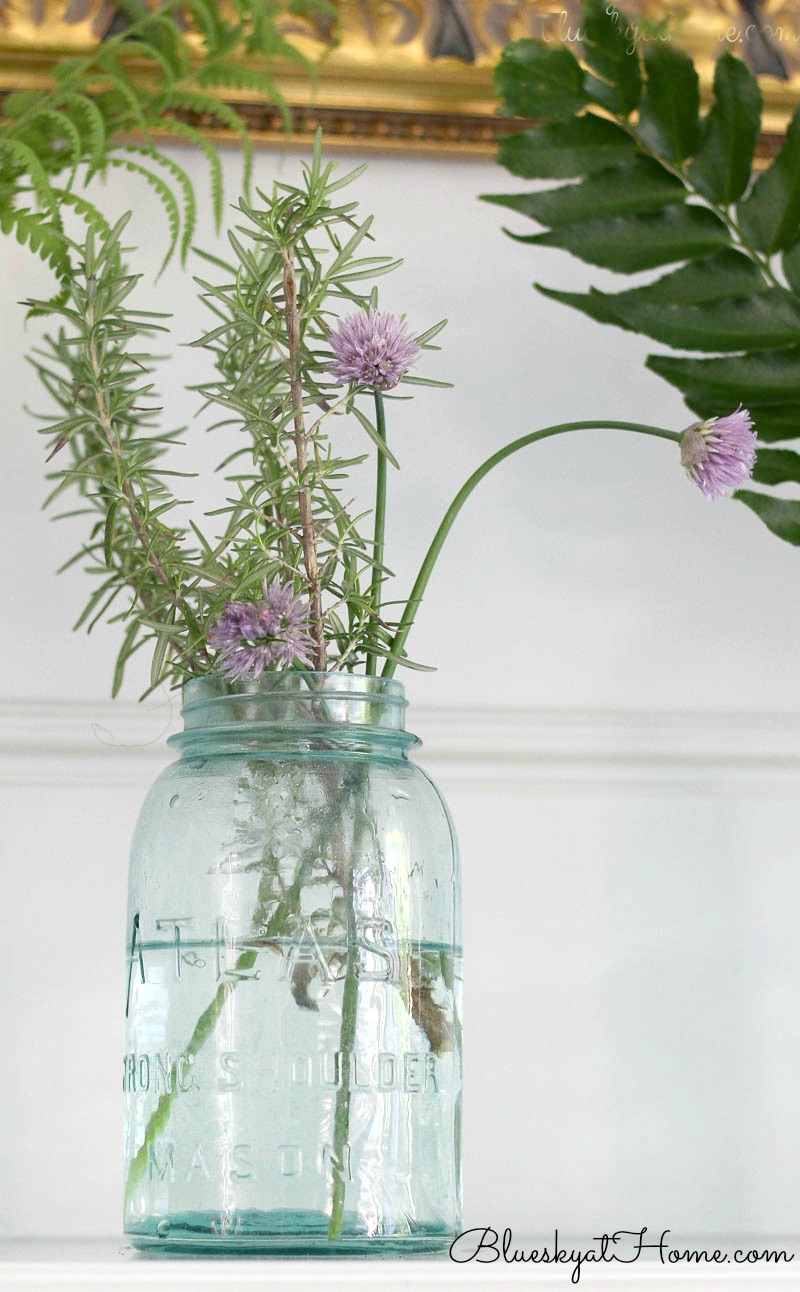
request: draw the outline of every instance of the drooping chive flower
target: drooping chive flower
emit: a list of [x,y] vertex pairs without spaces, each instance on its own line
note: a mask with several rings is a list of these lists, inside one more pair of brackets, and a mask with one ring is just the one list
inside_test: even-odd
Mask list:
[[282,585],[277,575],[271,584],[264,583],[264,600],[254,603],[233,601],[227,605],[208,635],[208,644],[219,653],[216,663],[220,671],[230,679],[259,678],[265,669],[277,664],[287,667],[296,662],[310,667],[313,645],[308,629],[309,603],[293,592],[291,586]]
[[384,392],[395,387],[419,354],[420,350],[405,322],[388,312],[369,311],[361,309],[339,320],[337,327],[330,333],[329,340],[334,357],[329,369],[339,382],[361,384]]
[[752,473],[756,457],[756,437],[751,416],[747,410],[740,408],[731,414],[692,425],[682,434],[680,443],[681,461],[688,475],[709,500],[729,495],[745,483]]

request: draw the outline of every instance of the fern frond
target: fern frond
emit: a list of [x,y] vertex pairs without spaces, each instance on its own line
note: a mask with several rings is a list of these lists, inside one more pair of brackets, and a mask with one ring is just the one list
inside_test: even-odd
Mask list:
[[166,16],[154,11],[149,21],[135,41],[136,55],[156,63],[161,71],[167,84],[172,84],[185,77],[189,70],[190,62],[184,36],[175,23]]
[[166,169],[176,181],[183,198],[183,233],[181,239],[180,258],[184,265],[190,249],[197,221],[197,202],[193,184],[187,172],[172,158],[152,148],[144,148],[129,144],[125,149],[126,154],[138,155],[150,160]]
[[104,117],[92,99],[83,94],[71,93],[62,102],[62,110],[69,115],[76,127],[80,129],[79,120],[83,121],[84,150],[89,169],[87,179],[104,170],[107,154],[107,132]]
[[50,127],[50,135],[55,138],[62,138],[67,141],[71,168],[70,184],[83,157],[83,143],[80,132],[67,113],[53,109],[42,108],[32,113],[30,118],[31,124],[42,123]]
[[88,226],[100,237],[107,237],[110,233],[110,225],[99,209],[88,199],[83,197],[71,190],[56,189],[54,191],[60,205],[72,207]]
[[204,153],[209,165],[211,197],[215,228],[219,231],[222,221],[224,201],[224,180],[222,166],[218,151],[213,141],[195,127],[184,121],[173,119],[170,123],[170,133],[187,140]]
[[268,70],[236,62],[217,62],[198,69],[196,77],[197,83],[203,87],[210,87],[254,91],[270,99],[276,94],[276,87],[274,78]]
[[167,217],[170,233],[170,242],[167,252],[158,272],[159,278],[174,254],[180,238],[181,218],[179,205],[169,186],[160,175],[126,156],[111,155],[108,160],[108,165],[124,169],[131,174],[139,174],[154,189],[164,208]]
[[26,245],[54,270],[60,279],[65,279],[69,276],[71,269],[69,250],[70,245],[59,222],[55,223],[44,213],[22,208],[0,211],[0,229],[4,234],[13,234],[21,245]]
[[113,51],[105,50],[98,55],[98,65],[102,69],[104,76],[126,105],[134,121],[140,129],[146,132],[147,127],[141,94],[133,86]]
[[183,7],[194,19],[197,27],[201,33],[210,50],[220,51],[224,50],[231,36],[235,36],[235,32],[221,17],[218,4],[211,0],[185,0]]
[[41,95],[35,90],[21,90],[8,93],[3,101],[3,115],[11,121],[25,117],[41,103]]
[[243,152],[243,191],[246,197],[250,193],[254,160],[253,146],[246,126],[239,113],[230,105],[198,90],[181,89],[171,93],[168,108],[182,110],[218,121],[221,126],[232,131],[238,136]]
[[58,208],[49,179],[38,157],[28,145],[17,139],[0,138],[0,152],[5,152],[21,164],[29,177],[37,198],[41,206],[50,211],[55,223],[58,224]]

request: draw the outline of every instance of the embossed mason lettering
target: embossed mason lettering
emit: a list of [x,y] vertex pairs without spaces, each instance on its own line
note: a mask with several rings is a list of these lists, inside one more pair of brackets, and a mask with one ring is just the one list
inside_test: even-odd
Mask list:
[[193,1054],[179,1054],[175,1060],[170,1051],[140,1054],[128,1053],[123,1056],[123,1089],[125,1093],[148,1092],[152,1089],[157,1094],[172,1094],[174,1085],[183,1093],[200,1088],[192,1069],[195,1061]]
[[331,983],[336,980],[336,975],[321,946],[311,921],[306,921],[297,940],[286,948],[283,953],[279,978],[284,981],[291,979],[297,968],[306,967],[314,970],[324,982]]
[[[294,1090],[325,1090],[334,1093],[341,1088],[344,1071],[348,1073],[350,1086],[354,1091],[432,1095],[440,1093],[440,1076],[437,1056],[429,1051],[381,1052],[355,1051],[346,1057],[341,1051],[327,1051],[320,1054],[271,1054],[261,1069],[261,1081],[266,1077],[270,1092]],[[127,1052],[123,1057],[123,1092],[130,1093],[172,1094],[174,1088],[184,1093],[202,1089],[195,1070],[195,1055],[183,1053],[174,1058],[169,1051],[147,1053]],[[243,1089],[245,1076],[240,1056],[234,1051],[224,1051],[217,1056],[215,1077],[212,1083],[220,1091],[230,1092]]]
[[[217,981],[259,980],[262,969],[252,963],[252,956],[259,957],[267,950],[271,957],[278,951],[281,958],[279,980],[290,982],[298,969],[306,969],[324,983],[331,984],[344,978],[344,960],[340,947],[325,946],[311,920],[305,920],[292,930],[282,946],[249,932],[238,937],[229,920],[218,918],[211,929],[199,930],[195,917],[183,914],[156,917],[153,921],[153,937],[145,935],[138,911],[133,917],[130,943],[126,998],[126,1017],[129,1013],[134,983],[147,984],[149,963],[156,957],[160,976],[165,972],[164,952],[168,954],[171,963],[170,978],[177,984],[185,979],[187,969],[196,972],[213,965]],[[394,927],[388,919],[359,917],[356,922],[356,975],[361,982],[400,983],[401,975]],[[251,952],[251,962],[242,965],[242,954]],[[204,955],[198,955],[194,948],[199,946]]]
[[129,1015],[131,992],[135,965],[138,960],[138,969],[142,983],[146,982],[140,927],[140,916],[138,912],[133,916],[130,954],[130,962],[127,983],[125,1017]]
[[236,963],[241,950],[257,950],[245,942],[237,944],[234,938],[229,924],[224,919],[217,919],[215,928],[216,934],[216,980],[225,979],[229,981],[259,980],[261,970],[254,968],[243,968]]
[[358,919],[356,923],[359,949],[362,953],[355,967],[356,976],[362,981],[389,982],[398,982],[400,977],[399,959],[396,950],[389,945],[394,933],[392,924],[388,920]]
[[[257,1177],[253,1162],[259,1151],[256,1143],[223,1141],[205,1145],[201,1142],[192,1143],[184,1153],[180,1154],[173,1139],[167,1137],[158,1140],[148,1148],[148,1174],[150,1179],[173,1183],[178,1179],[188,1183],[226,1178],[232,1181],[255,1181]],[[352,1150],[350,1143],[344,1143],[339,1154],[330,1143],[316,1147],[293,1143],[282,1143],[273,1149],[267,1163],[270,1169],[285,1179],[299,1177],[308,1172],[329,1179],[334,1175],[349,1181],[353,1179]]]
[[182,918],[156,919],[155,924],[157,930],[172,929],[173,933],[172,943],[175,957],[175,976],[178,981],[181,977],[182,956],[181,939],[181,927],[190,925],[194,923],[193,917],[180,917]]
[[303,1166],[303,1155],[300,1146],[287,1144],[279,1146],[278,1152],[279,1168],[283,1176],[293,1176],[302,1174]]
[[217,1085],[219,1090],[226,1091],[232,1091],[242,1089],[243,1081],[239,1071],[240,1061],[239,1055],[233,1051],[220,1052],[218,1059],[218,1076]]
[[268,1063],[271,1090],[276,1092],[299,1088],[320,1089],[334,1091],[341,1088],[343,1072],[348,1071],[351,1089],[386,1093],[394,1091],[409,1094],[438,1094],[440,1089],[438,1057],[429,1051],[390,1052],[353,1051],[348,1057],[340,1051],[328,1051],[314,1055],[291,1055],[273,1054]]
[[202,1145],[198,1143],[195,1147],[192,1153],[190,1162],[185,1177],[187,1182],[191,1180],[195,1174],[199,1172],[207,1180],[211,1179],[208,1168],[206,1164],[205,1156]]
[[148,1151],[148,1173],[151,1180],[155,1178],[162,1180],[168,1179],[174,1182],[175,1174],[175,1141],[167,1139],[160,1141],[158,1145],[150,1145]]
[[249,1144],[234,1144],[231,1153],[233,1164],[230,1169],[229,1176],[231,1180],[246,1180],[252,1178],[254,1173],[251,1157],[254,1148]]

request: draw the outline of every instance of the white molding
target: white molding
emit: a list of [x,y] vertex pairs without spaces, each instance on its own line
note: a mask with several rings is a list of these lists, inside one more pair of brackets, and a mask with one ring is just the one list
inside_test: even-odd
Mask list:
[[[528,1289],[532,1292],[567,1292],[573,1267],[505,1263],[456,1263],[443,1256],[437,1259],[348,1260],[224,1259],[162,1259],[135,1254],[123,1241],[16,1240],[0,1244],[0,1292],[53,1292],[57,1289],[100,1289],[104,1292],[194,1292],[215,1289],[238,1292],[290,1287],[325,1292],[466,1292],[470,1287],[483,1292],[503,1292],[506,1288]],[[579,1287],[602,1288],[604,1292],[669,1292],[676,1287],[714,1292],[767,1292],[776,1285],[797,1291],[798,1281],[793,1265],[663,1265],[652,1259],[633,1264],[593,1264],[582,1269]],[[698,1240],[694,1245],[712,1250],[717,1242]],[[519,1245],[524,1251],[539,1245],[533,1239]],[[759,1240],[757,1247],[774,1245]]]
[[[419,761],[449,790],[525,793],[576,789],[625,791],[658,789],[683,793],[796,794],[800,788],[800,714],[492,709],[416,706],[413,725],[425,742]],[[180,724],[175,703],[165,702],[137,705],[118,702],[0,699],[0,784],[36,784],[144,786],[171,757],[164,738]]]

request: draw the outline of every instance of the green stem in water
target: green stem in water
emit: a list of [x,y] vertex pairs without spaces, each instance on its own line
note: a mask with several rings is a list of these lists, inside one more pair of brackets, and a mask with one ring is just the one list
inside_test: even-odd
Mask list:
[[[387,469],[387,459],[385,454],[378,449],[377,456],[376,497],[374,521],[373,564],[371,588],[372,613],[376,621],[380,616],[385,536]],[[379,439],[386,444],[385,408],[382,394],[377,388],[374,392],[376,419],[376,428]],[[375,676],[377,672],[377,655],[374,649],[377,626],[375,622],[373,629],[372,649],[368,649],[366,657],[366,675]]]
[[[125,1206],[129,1204],[137,1187],[144,1178],[148,1170],[150,1154],[159,1136],[166,1127],[178,1090],[178,1061],[172,1063],[168,1090],[161,1094],[155,1109],[148,1120],[143,1141],[130,1163],[125,1187]],[[237,985],[237,980],[221,982],[210,1003],[199,1017],[190,1039],[181,1054],[191,1060],[200,1052],[213,1032],[227,1000]],[[254,966],[257,956],[257,951],[246,951],[238,957],[235,964],[236,971],[248,970]],[[275,928],[270,931],[275,937],[279,930]]]
[[334,1115],[333,1156],[333,1189],[327,1241],[333,1241],[341,1236],[343,1221],[348,1165],[345,1151],[349,1135],[351,1062],[356,1037],[358,1006],[358,981],[356,970],[357,933],[355,912],[354,874],[355,853],[343,861],[346,868],[345,897],[347,939],[347,959],[342,1001],[340,1040],[341,1083],[337,1095]]
[[429,547],[390,646],[390,651],[382,675],[390,678],[402,661],[401,657],[409,633],[414,623],[417,611],[442,548],[457,516],[474,489],[492,469],[513,454],[535,442],[561,434],[579,430],[600,429],[617,429],[680,442],[680,433],[661,428],[638,423],[617,421],[582,421],[553,425],[520,437],[501,448],[474,471],[453,499]]

